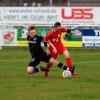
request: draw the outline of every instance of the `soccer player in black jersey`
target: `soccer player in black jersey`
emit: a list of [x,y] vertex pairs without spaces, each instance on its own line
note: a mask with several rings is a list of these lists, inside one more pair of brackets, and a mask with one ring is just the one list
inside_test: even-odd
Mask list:
[[30,26],[28,28],[29,33],[27,37],[29,48],[29,50],[31,54],[32,58],[28,65],[27,70],[28,73],[31,74],[36,72],[49,71],[45,68],[41,68],[43,67],[37,68],[36,66],[41,62],[39,61],[43,61],[47,63],[49,62],[53,64],[56,64],[58,67],[63,69],[64,70],[68,69],[67,68],[67,66],[59,62],[52,57],[51,56],[51,55],[46,53],[43,48],[42,49],[41,43],[44,43],[44,46],[47,47],[47,43],[43,41],[43,37],[42,36],[38,36],[36,33],[34,25]]

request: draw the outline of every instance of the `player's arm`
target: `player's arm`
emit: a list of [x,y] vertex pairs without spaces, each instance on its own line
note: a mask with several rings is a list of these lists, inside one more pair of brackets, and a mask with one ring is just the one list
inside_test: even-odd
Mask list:
[[48,40],[48,44],[53,48],[53,51],[56,55],[57,51],[57,50],[53,44],[49,41]]
[[66,36],[69,36],[69,34],[73,34],[78,37],[79,37],[80,39],[81,35],[75,32],[70,29],[67,29],[66,32]]
[[53,51],[56,55],[57,51],[54,45],[48,40],[49,41],[45,43],[47,43],[47,47],[46,45],[45,50],[49,55],[50,53],[48,46],[48,45],[52,47],[53,49]]
[[26,33],[26,34],[18,38],[22,39],[25,39],[26,40],[29,35],[29,32]]
[[50,53],[48,49],[48,42],[44,41],[42,36],[40,36],[39,40],[43,43],[42,47],[43,45],[43,49],[47,54],[51,54]]
[[50,52],[48,48],[48,43],[43,41],[44,45],[44,51],[48,54],[50,54]]
[[66,33],[65,36],[68,36],[70,38],[69,34],[73,34],[78,37],[81,37],[81,35],[75,32],[70,29],[68,29],[65,27],[61,27],[61,31]]
[[55,47],[50,41],[50,40],[52,36],[51,32],[50,34],[49,32],[44,38],[43,40],[47,42],[48,42],[48,44],[52,47],[54,52],[57,53],[57,51]]
[[41,41],[42,42],[44,47],[47,47],[47,42],[43,40],[43,37],[41,36],[39,36],[39,41]]
[[32,41],[29,40],[30,36],[28,32],[27,35],[23,36],[25,37],[20,37],[20,39],[27,40],[28,43],[34,43],[34,41],[30,40]]

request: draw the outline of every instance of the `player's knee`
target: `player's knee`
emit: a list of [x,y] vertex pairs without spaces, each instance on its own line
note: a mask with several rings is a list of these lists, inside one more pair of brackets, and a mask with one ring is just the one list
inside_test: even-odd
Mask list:
[[53,57],[50,59],[50,63],[54,64],[58,64],[59,62],[55,59]]
[[34,67],[27,67],[27,72],[28,74],[32,74],[34,71]]
[[66,58],[70,58],[70,54],[66,49],[63,53],[63,54]]
[[70,58],[71,57],[69,53],[66,57],[66,58]]

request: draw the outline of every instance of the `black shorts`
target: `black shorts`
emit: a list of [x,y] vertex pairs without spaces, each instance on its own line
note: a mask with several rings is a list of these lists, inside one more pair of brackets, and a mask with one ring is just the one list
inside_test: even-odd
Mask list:
[[31,61],[30,62],[28,66],[31,66],[36,67],[40,62],[41,61],[48,63],[51,58],[51,55],[47,55],[45,52],[41,52],[39,55],[35,56],[33,56]]

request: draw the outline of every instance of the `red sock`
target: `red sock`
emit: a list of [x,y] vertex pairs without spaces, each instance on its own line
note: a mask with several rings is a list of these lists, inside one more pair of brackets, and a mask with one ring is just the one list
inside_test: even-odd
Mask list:
[[45,71],[45,77],[48,77],[48,73],[49,72]]
[[72,67],[72,62],[71,58],[66,58],[66,64],[67,64],[69,69],[73,68]]
[[[47,65],[46,63],[46,68],[49,69],[50,69],[51,65],[49,62]],[[49,72],[45,71],[45,77],[48,77],[48,73]]]
[[51,63],[47,63],[46,66],[47,69],[51,69],[50,68],[52,64]]

